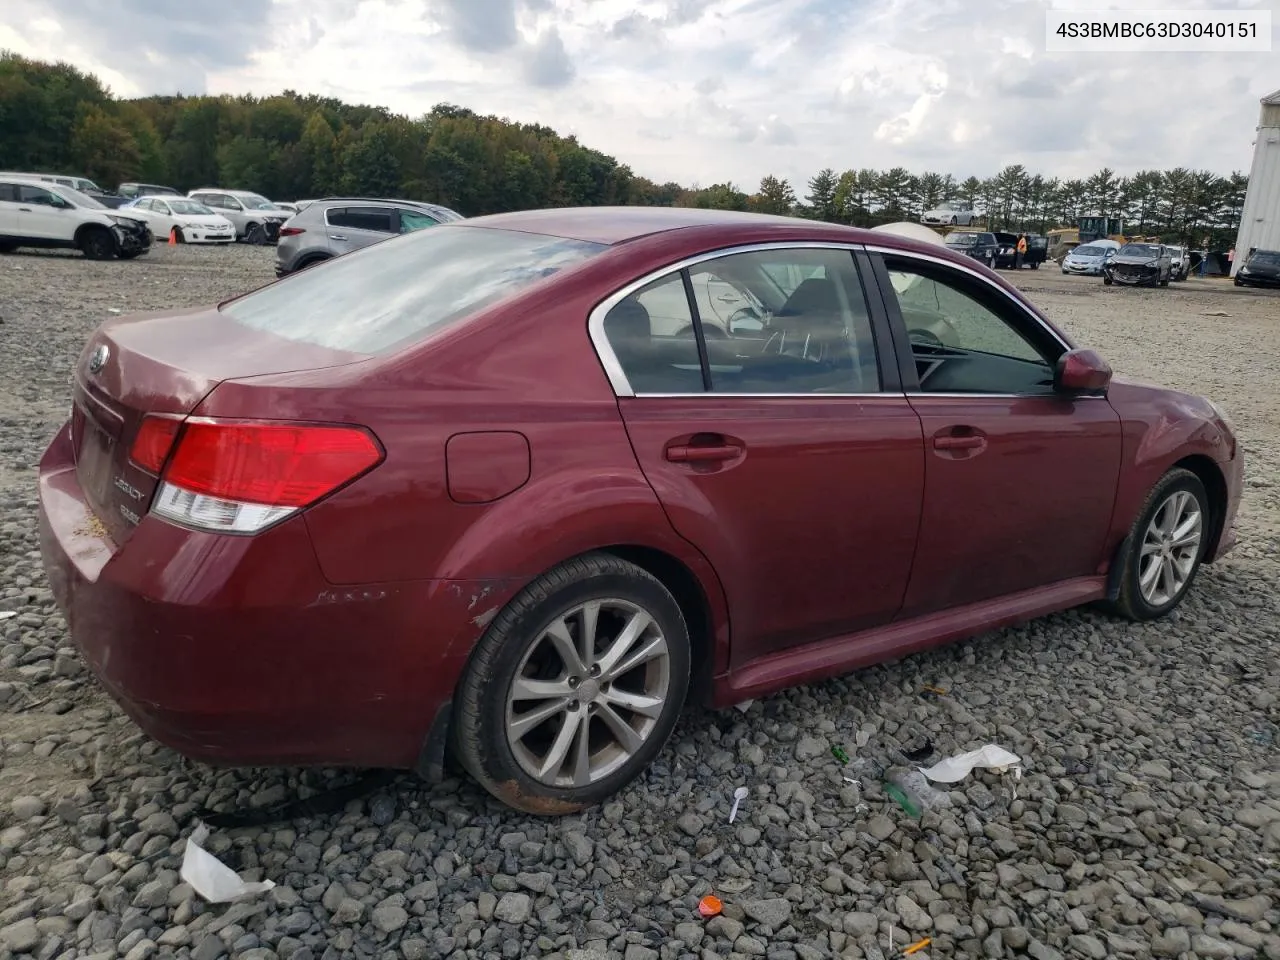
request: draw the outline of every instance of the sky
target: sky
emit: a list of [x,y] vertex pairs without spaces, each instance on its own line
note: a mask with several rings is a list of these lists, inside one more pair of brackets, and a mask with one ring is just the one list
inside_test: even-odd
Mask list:
[[[0,47],[30,57],[66,61],[97,76],[118,96],[185,93],[270,95],[286,89],[378,105],[415,117],[442,101],[555,129],[628,164],[638,175],[700,187],[728,180],[751,192],[766,173],[790,179],[798,193],[819,168],[900,167],[985,177],[1014,162],[1049,176],[1084,176],[1106,165],[1120,173],[1183,166],[1217,172],[1248,171],[1261,97],[1280,88],[1280,0],[942,0],[274,0],[3,0],[0,4]],[[1051,6],[1072,9],[1271,9],[1273,53],[1046,54],[1045,13]]]

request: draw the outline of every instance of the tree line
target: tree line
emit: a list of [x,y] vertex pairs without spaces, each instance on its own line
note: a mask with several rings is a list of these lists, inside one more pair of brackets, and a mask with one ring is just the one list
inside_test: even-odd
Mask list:
[[753,193],[726,182],[704,187],[649,181],[612,157],[542,125],[518,123],[443,103],[415,120],[378,107],[287,91],[273,97],[175,96],[117,99],[93,76],[65,63],[45,63],[0,51],[0,169],[75,173],[110,189],[127,180],[190,188],[213,185],[252,189],[274,199],[289,200],[338,194],[406,197],[442,203],[468,216],[546,206],[629,204],[750,210],[866,226],[916,218],[945,199],[960,199],[987,212],[987,228],[1043,232],[1088,214],[1123,217],[1127,231],[1220,246],[1234,242],[1248,178],[1187,169],[1147,170],[1125,178],[1105,168],[1083,179],[1047,178],[1014,164],[985,179],[905,169],[823,169],[808,181],[803,199],[786,179],[765,175]]

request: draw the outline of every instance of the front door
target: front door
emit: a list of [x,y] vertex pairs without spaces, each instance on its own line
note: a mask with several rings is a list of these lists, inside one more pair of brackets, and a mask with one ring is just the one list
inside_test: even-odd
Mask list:
[[989,281],[969,272],[914,256],[885,256],[880,274],[892,322],[910,335],[914,361],[902,370],[904,385],[923,426],[926,482],[918,549],[901,616],[911,617],[1099,572],[1116,494],[1122,451],[1120,418],[1105,397],[1069,397],[1054,392],[1055,360],[1067,348],[1046,325]]
[[18,185],[17,224],[16,233],[21,236],[49,240],[61,240],[70,241],[74,235],[74,220],[69,209],[60,205],[65,202],[46,188],[29,185]]
[[[886,623],[897,614],[909,576],[923,488],[923,453],[919,419],[899,389],[882,390],[872,326],[859,273],[849,249],[793,249],[731,253],[664,276],[613,307],[604,324],[609,343],[635,394],[619,398],[620,408],[637,458],[676,530],[709,558],[725,589],[730,610],[734,667],[777,650]],[[693,334],[696,316],[687,293],[727,286],[746,302],[761,302],[768,311],[764,325],[746,336],[705,337],[701,345]],[[792,285],[770,276],[800,276]]]

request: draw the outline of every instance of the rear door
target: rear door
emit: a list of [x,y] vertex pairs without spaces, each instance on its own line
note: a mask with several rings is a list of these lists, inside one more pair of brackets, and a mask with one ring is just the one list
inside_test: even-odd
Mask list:
[[324,213],[327,230],[327,240],[330,251],[336,256],[377,243],[399,232],[399,217],[393,208],[388,207],[354,206],[328,208]]
[[[727,592],[733,631],[731,662],[736,666],[768,653],[886,623],[901,606],[915,546],[923,484],[923,444],[918,417],[901,392],[883,314],[870,311],[853,250],[837,246],[771,246],[716,254],[683,270],[669,271],[611,297],[592,316],[593,337],[618,391],[620,408],[640,464],[677,530],[711,561]],[[771,313],[761,328],[741,336],[706,338],[695,290],[732,286],[745,301],[764,302]],[[770,274],[804,278],[780,287]],[[883,382],[876,349],[889,357]]]
[[910,402],[922,420],[925,448],[925,490],[919,543],[902,616],[916,616],[1097,573],[1101,564],[1119,477],[1122,446],[1120,418],[1104,396],[1063,396],[1053,390],[1054,365],[1067,346],[1038,318],[993,281],[971,271],[921,255],[887,251],[873,258],[892,324],[905,345],[908,326],[926,326],[932,314],[941,344],[916,336],[897,355],[912,358],[899,370]]

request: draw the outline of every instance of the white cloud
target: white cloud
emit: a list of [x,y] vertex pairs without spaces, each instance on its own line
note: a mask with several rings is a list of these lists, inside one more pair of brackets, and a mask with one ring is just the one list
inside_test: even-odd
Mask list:
[[[0,45],[29,56],[69,61],[96,74],[119,95],[183,92],[268,94],[288,89],[384,106],[416,117],[442,101],[551,126],[617,158],[654,180],[706,184],[728,180],[751,189],[765,173],[788,177],[802,194],[806,180],[822,167],[890,167],[984,175],[1012,162],[1051,175],[1084,175],[1105,164],[1121,171],[1179,166],[1227,171],[1247,168],[1259,97],[1280,84],[1267,70],[1275,55],[1049,55],[1044,52],[1044,15],[1049,6],[1134,8],[1108,0],[851,0],[586,0],[223,0],[206,8],[189,3],[181,17],[157,19],[148,0],[112,0],[113,16],[103,17],[95,0],[5,0],[0,5]],[[1280,8],[1280,0],[1142,0],[1142,7]],[[1136,109],[1154,95],[1165,109]]]

